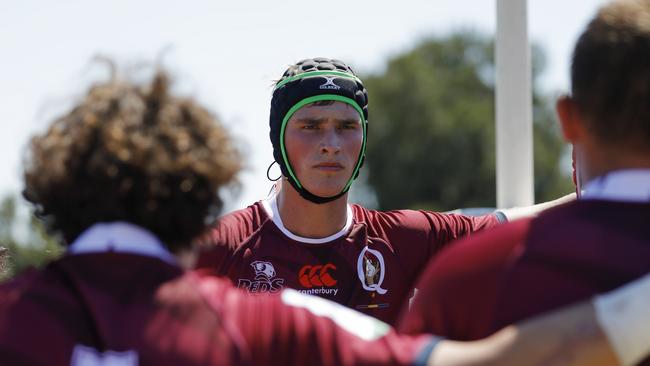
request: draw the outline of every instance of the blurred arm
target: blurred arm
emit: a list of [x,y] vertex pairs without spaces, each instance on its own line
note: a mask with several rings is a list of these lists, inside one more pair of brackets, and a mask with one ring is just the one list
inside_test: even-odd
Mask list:
[[602,365],[619,365],[618,359],[599,326],[592,303],[584,302],[516,325],[507,327],[485,339],[473,342],[442,341],[435,349],[429,360],[429,365],[448,366],[500,365],[504,366],[551,365],[557,366]]
[[483,340],[468,343],[447,341],[440,342],[429,359],[429,364],[438,366],[509,365],[574,365],[636,365],[650,354],[650,329],[647,325],[648,313],[648,303],[650,303],[650,273],[641,278],[608,293],[596,296],[593,300],[568,307],[504,329]]
[[516,207],[496,210],[502,213],[506,217],[508,221],[511,221],[527,217],[532,217],[536,216],[541,212],[547,209],[570,202],[576,199],[576,193],[572,193],[557,199],[525,207]]

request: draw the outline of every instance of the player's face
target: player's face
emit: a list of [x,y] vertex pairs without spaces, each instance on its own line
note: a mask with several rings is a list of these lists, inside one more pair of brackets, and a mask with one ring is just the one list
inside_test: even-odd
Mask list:
[[357,163],[363,140],[363,133],[360,115],[352,106],[342,102],[334,102],[328,105],[320,105],[309,104],[295,112],[287,123],[285,134],[285,144],[288,157],[294,172],[302,185],[313,194],[324,197],[333,196],[341,192],[350,178]]

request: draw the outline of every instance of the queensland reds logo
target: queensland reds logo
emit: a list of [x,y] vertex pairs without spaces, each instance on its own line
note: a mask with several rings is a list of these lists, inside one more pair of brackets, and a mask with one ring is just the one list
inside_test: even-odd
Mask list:
[[385,265],[383,255],[378,251],[364,247],[364,248],[359,255],[357,265],[358,277],[364,289],[368,291],[373,291],[384,295],[388,290],[382,288],[381,286],[384,280],[385,274]]
[[336,270],[336,266],[330,263],[323,265],[306,265],[301,268],[298,275],[299,284],[306,288],[311,288],[315,286],[324,286],[331,287],[337,284],[337,280],[334,279],[328,271],[331,270]]
[[244,279],[238,279],[238,287],[246,289],[252,293],[277,292],[283,289],[284,279],[280,278],[276,278],[276,272],[273,266],[270,262],[262,261],[255,261],[250,264],[255,273],[254,280]]
[[255,272],[255,279],[258,280],[264,279],[269,280],[277,275],[273,266],[270,262],[259,261],[255,261],[251,263],[251,265]]

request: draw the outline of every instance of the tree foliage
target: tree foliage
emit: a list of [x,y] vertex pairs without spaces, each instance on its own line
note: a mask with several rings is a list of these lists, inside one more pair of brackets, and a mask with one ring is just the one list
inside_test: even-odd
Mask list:
[[[17,211],[16,198],[13,196],[5,196],[0,203],[0,281],[7,279],[31,267],[38,267],[50,260],[60,256],[63,252],[63,248],[59,245],[57,241],[46,233],[43,226],[40,221],[31,215],[29,221],[26,226],[20,221]],[[25,235],[17,235],[17,231],[21,230],[21,224],[26,231]]]
[[[496,201],[495,172],[494,70],[493,41],[473,33],[461,32],[446,37],[426,39],[412,50],[389,60],[385,71],[364,77],[369,94],[370,106],[369,141],[367,154],[368,184],[374,189],[381,209],[412,207],[441,210],[464,207],[494,206]],[[561,174],[558,164],[563,148],[552,110],[541,96],[534,94],[534,140],[536,196],[538,200],[546,200],[571,191],[570,180]],[[534,75],[541,73],[543,57],[541,50],[533,48]]]

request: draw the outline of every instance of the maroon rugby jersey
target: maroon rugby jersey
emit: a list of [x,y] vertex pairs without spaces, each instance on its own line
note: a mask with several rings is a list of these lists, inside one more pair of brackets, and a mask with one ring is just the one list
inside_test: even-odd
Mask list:
[[327,238],[319,239],[301,238],[288,231],[283,225],[275,204],[275,197],[224,216],[201,241],[203,250],[197,267],[214,269],[217,275],[226,276],[238,287],[253,293],[276,292],[286,287],[328,299],[365,313],[392,324],[396,321],[402,303],[411,297],[413,286],[428,260],[449,242],[478,230],[496,225],[499,221],[495,215],[472,217],[423,211],[403,210],[385,212],[370,210],[358,205],[348,205],[348,222],[340,232]]
[[585,200],[558,207],[543,213],[537,218],[512,222],[455,244],[432,261],[418,283],[420,289],[409,311],[399,323],[398,330],[409,333],[431,332],[457,340],[475,340],[489,335],[502,327],[532,316],[608,291],[650,272],[650,203],[621,202],[598,200]]
[[80,366],[106,365],[119,366],[152,365],[244,365],[248,364],[317,365],[400,365],[415,364],[426,360],[435,341],[429,336],[409,337],[397,336],[384,323],[321,299],[300,294],[289,290],[276,295],[249,296],[231,286],[227,280],[193,273],[184,274],[179,268],[158,259],[139,255],[116,253],[70,255],[51,263],[43,271],[33,271],[0,286],[0,365],[63,365]]
[[0,286],[0,365],[100,365],[110,359],[117,365],[198,365],[211,364],[228,365],[246,361],[246,355],[234,327],[225,326],[230,320],[210,310],[188,283],[181,269],[155,258],[129,254],[104,253],[67,256],[50,264],[41,271],[32,271]]

